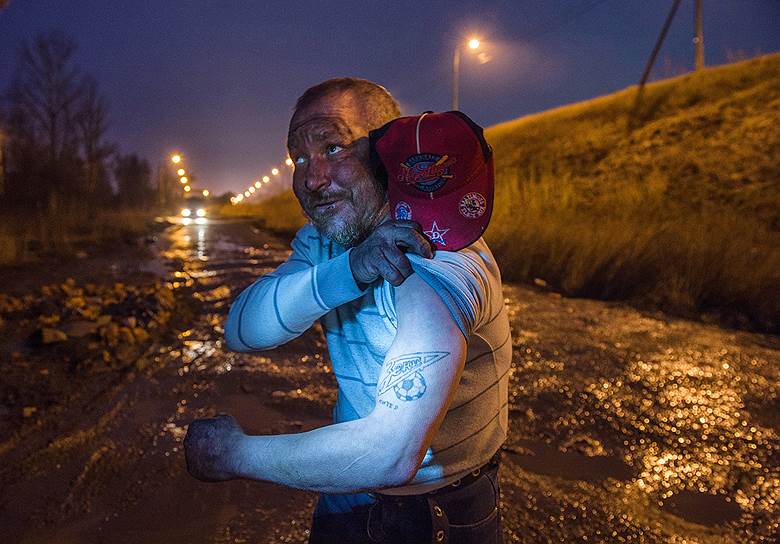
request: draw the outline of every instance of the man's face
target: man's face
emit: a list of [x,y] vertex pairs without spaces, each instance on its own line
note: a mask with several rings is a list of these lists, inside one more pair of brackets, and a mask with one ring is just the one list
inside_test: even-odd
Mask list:
[[288,136],[288,151],[294,163],[293,190],[303,209],[319,232],[341,245],[352,246],[362,241],[378,223],[384,211],[386,199],[384,190],[370,173],[367,129],[361,115],[362,109],[350,93],[333,93],[325,96],[297,112],[291,121]]

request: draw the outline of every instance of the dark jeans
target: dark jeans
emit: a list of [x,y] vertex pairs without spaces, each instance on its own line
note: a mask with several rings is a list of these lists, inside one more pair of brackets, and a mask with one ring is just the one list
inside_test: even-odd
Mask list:
[[494,461],[480,469],[478,476],[465,484],[454,486],[450,485],[435,492],[411,496],[398,497],[387,495],[372,495],[378,498],[373,503],[354,506],[351,513],[314,515],[309,544],[351,543],[414,544],[432,543],[465,544],[503,544],[503,534],[499,509],[500,497],[498,478],[498,462]]

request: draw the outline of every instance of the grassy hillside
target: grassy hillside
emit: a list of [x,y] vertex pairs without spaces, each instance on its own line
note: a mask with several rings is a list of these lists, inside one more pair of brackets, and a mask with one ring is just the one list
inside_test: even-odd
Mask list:
[[[485,133],[495,150],[497,195],[493,218],[486,236],[499,261],[506,281],[542,281],[567,295],[620,300],[691,316],[706,315],[740,326],[776,331],[780,329],[780,130],[780,53],[650,84],[638,102],[636,86],[611,95],[525,117],[489,128]],[[291,192],[235,213],[259,214],[272,229],[295,229],[305,221]]]
[[279,232],[286,232],[291,234],[304,225],[307,220],[300,207],[292,191],[288,191],[279,194],[257,203],[245,203],[237,206],[227,205],[220,210],[221,214],[231,217],[250,217],[257,218],[268,229]]
[[629,300],[685,314],[712,313],[731,318],[735,324],[776,331],[780,322],[780,130],[780,55],[776,54],[648,85],[639,104],[635,87],[610,95],[500,124],[487,130],[487,137],[495,149],[497,182],[496,208],[487,237],[498,258],[506,280],[542,279],[568,295]]

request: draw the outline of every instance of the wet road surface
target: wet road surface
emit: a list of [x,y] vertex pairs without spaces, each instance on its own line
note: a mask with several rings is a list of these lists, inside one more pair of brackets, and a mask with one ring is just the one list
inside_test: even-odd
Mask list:
[[[779,338],[639,312],[624,305],[566,298],[528,286],[504,285],[513,328],[514,355],[510,389],[510,429],[501,470],[506,542],[641,542],[712,543],[777,541],[780,492]],[[221,412],[232,413],[250,434],[296,432],[327,424],[335,393],[323,338],[318,326],[278,350],[254,355],[232,354],[223,347],[221,327],[231,300],[255,278],[277,267],[289,254],[286,242],[240,221],[168,226],[154,247],[156,258],[144,264],[146,270],[160,275],[183,301],[175,336],[153,342],[132,371],[98,373],[9,434],[0,443],[0,542],[105,542],[152,543],[305,542],[315,495],[266,483],[241,481],[206,485],[187,475],[181,445],[189,421]],[[31,366],[42,357],[27,353]]]

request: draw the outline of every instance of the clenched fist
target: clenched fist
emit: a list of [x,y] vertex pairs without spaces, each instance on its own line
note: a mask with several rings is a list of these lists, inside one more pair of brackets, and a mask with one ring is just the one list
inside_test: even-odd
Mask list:
[[394,286],[400,285],[413,271],[409,260],[405,254],[405,249],[426,258],[432,258],[434,254],[434,246],[424,235],[419,224],[413,221],[399,220],[392,220],[381,224],[361,243],[352,249],[349,258],[351,270],[356,281],[363,288],[381,276]]
[[189,424],[187,434],[184,441],[184,447],[188,471],[194,477],[204,481],[222,481],[237,478],[237,448],[240,441],[246,435],[233,417],[228,415],[220,415],[215,418],[196,420]]

